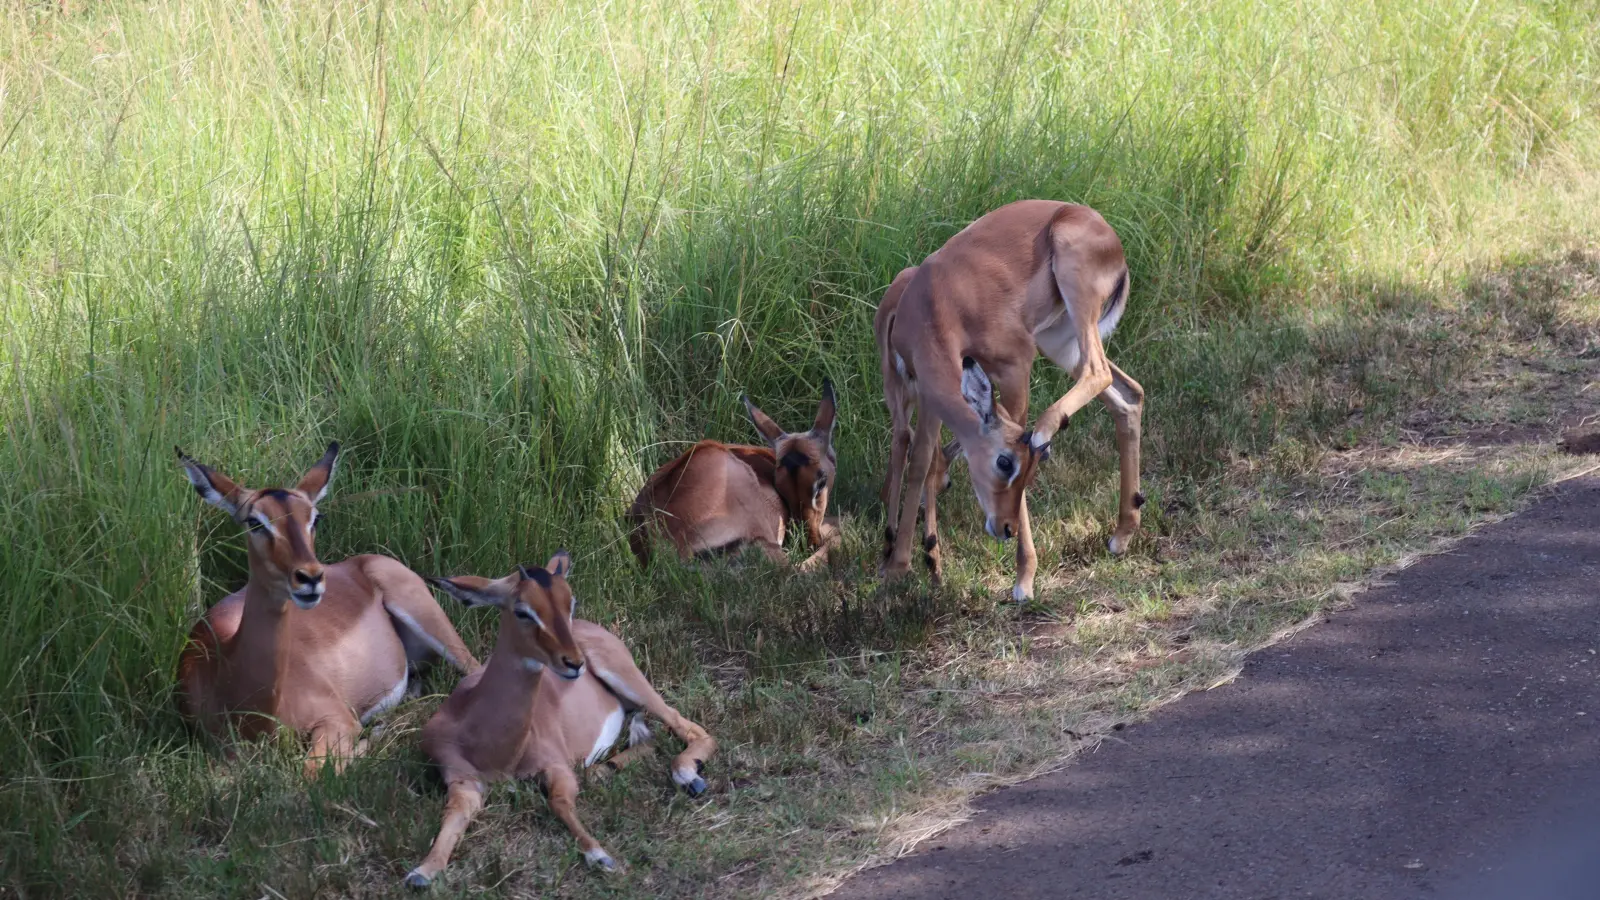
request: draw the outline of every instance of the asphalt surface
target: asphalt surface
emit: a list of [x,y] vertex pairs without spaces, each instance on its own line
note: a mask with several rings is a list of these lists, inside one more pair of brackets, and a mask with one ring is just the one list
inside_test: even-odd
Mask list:
[[973,820],[925,844],[917,853],[846,880],[832,900],[1091,898],[1457,898],[1477,900],[1600,899],[1600,577],[1600,478],[1569,482],[1527,512],[1481,531],[1449,552],[1423,560],[1316,627],[1250,657],[1240,677],[1227,686],[1188,696],[1059,771],[986,796]]

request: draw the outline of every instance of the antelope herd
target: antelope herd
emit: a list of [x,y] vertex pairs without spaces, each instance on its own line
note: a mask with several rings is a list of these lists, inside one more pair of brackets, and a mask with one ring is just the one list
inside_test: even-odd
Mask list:
[[[440,830],[424,860],[405,876],[405,884],[425,888],[439,875],[495,780],[536,779],[590,864],[610,871],[618,865],[578,820],[576,767],[625,765],[650,747],[645,715],[659,721],[686,745],[671,765],[671,779],[693,797],[707,791],[703,768],[717,746],[711,735],[663,701],[621,640],[601,625],[578,619],[570,555],[560,550],[542,566],[523,565],[504,577],[421,577],[390,556],[362,555],[324,566],[313,551],[320,502],[328,491],[340,454],[336,442],[293,488],[249,490],[178,450],[178,458],[198,495],[245,527],[249,577],[244,587],[211,607],[194,627],[179,661],[177,697],[181,713],[210,734],[250,738],[284,727],[306,740],[308,778],[330,765],[337,771],[365,749],[362,726],[415,691],[417,669],[440,659],[464,677],[422,730],[421,747],[443,775],[447,793]],[[1097,396],[1113,415],[1120,470],[1120,502],[1109,550],[1124,553],[1139,528],[1142,388],[1107,358],[1103,346],[1127,308],[1129,275],[1119,237],[1094,209],[1060,202],[1029,200],[1006,205],[973,222],[887,287],[873,324],[893,436],[881,495],[887,536],[879,572],[888,580],[908,573],[919,507],[923,512],[922,550],[934,583],[942,577],[936,507],[953,459],[963,455],[991,537],[1017,540],[1014,600],[1033,597],[1037,561],[1026,497],[1060,427]],[[745,410],[766,447],[701,441],[650,475],[626,514],[628,541],[641,567],[650,564],[653,543],[665,539],[686,562],[754,546],[786,568],[785,535],[803,531],[811,552],[796,570],[815,571],[840,551],[841,528],[826,510],[836,477],[834,388],[827,380],[811,430],[790,434],[744,397]],[[479,665],[429,591],[428,584],[464,604],[499,610],[499,635],[486,663]],[[1073,376],[1073,386],[1026,428],[1030,370],[1036,355],[1044,355]],[[955,439],[940,447],[942,427]]]

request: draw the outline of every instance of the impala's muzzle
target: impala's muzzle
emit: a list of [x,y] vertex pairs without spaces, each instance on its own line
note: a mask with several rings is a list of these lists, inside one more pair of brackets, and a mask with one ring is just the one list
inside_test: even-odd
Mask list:
[[584,663],[582,660],[574,661],[564,655],[560,657],[561,668],[556,670],[557,674],[565,680],[570,681],[576,680],[581,676]]
[[1008,523],[998,528],[996,527],[995,520],[991,517],[986,520],[986,530],[989,535],[995,539],[1003,541],[1011,539],[1014,535],[1014,531],[1013,526]]
[[290,595],[299,608],[307,610],[314,608],[321,600],[325,592],[324,574],[320,571],[312,573],[304,569],[297,569],[292,576],[293,584]]

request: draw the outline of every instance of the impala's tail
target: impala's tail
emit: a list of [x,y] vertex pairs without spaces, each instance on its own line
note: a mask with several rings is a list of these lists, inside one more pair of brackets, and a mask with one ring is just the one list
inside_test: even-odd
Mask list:
[[1125,265],[1108,297],[1098,325],[1099,338],[1104,341],[1109,338],[1117,326],[1126,308],[1129,289],[1129,270]]

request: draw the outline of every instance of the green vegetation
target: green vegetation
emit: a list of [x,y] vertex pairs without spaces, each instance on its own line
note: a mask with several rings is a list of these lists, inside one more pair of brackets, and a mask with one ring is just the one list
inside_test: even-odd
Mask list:
[[[722,741],[708,801],[675,795],[660,763],[586,786],[581,809],[627,873],[592,876],[535,793],[498,790],[437,892],[570,896],[679,896],[772,890],[866,856],[896,817],[1062,755],[1077,738],[1228,670],[1239,652],[1319,608],[1337,584],[1515,504],[1553,471],[1550,458],[1530,451],[1423,469],[1392,460],[1341,471],[1330,450],[1400,447],[1421,427],[1548,419],[1556,404],[1494,363],[1532,358],[1553,378],[1591,377],[1597,264],[1581,248],[1600,218],[1600,11],[1591,3],[1446,0],[1410,8],[1379,2],[1001,2],[361,3],[351,0],[52,4],[9,0],[0,19],[0,410],[0,891],[26,896],[382,896],[427,849],[442,802],[414,746],[433,699],[406,705],[348,775],[305,786],[290,747],[248,747],[234,763],[186,733],[169,703],[174,664],[190,622],[245,576],[234,526],[197,502],[170,456],[174,443],[252,486],[293,478],[334,437],[347,447],[318,548],[325,561],[380,550],[425,573],[498,573],[567,545],[586,616],[615,627],[668,698]],[[944,506],[949,585],[882,589],[875,575],[886,430],[869,322],[891,276],[994,205],[1032,195],[1093,204],[1122,234],[1134,273],[1130,310],[1109,351],[1147,390],[1148,535],[1121,561],[1101,549],[1116,505],[1111,427],[1097,409],[1064,432],[1034,504],[1041,558],[1040,601],[1021,616],[1003,605],[1010,553],[983,538],[961,470]],[[636,570],[622,540],[619,514],[650,469],[699,436],[754,440],[735,399],[745,390],[784,425],[808,422],[825,375],[840,388],[838,508],[845,516],[847,558],[826,578],[787,578],[762,565]],[[450,607],[469,645],[486,650],[492,623]],[[1034,407],[1064,391],[1066,375],[1040,365]],[[1477,404],[1511,384],[1522,402]]]

